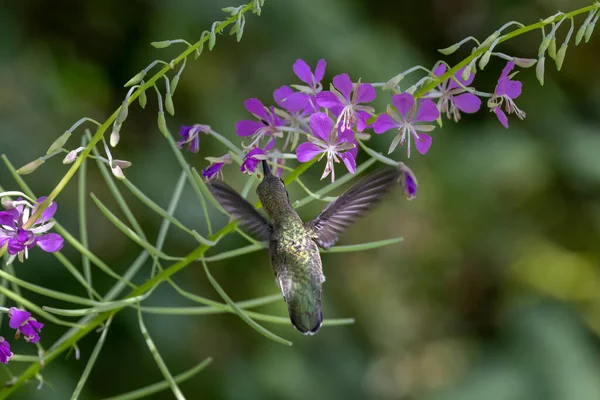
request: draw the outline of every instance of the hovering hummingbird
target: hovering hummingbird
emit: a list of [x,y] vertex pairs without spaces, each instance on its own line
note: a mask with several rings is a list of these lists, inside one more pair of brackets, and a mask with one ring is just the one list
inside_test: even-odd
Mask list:
[[269,242],[269,250],[271,262],[275,277],[287,304],[291,321],[294,327],[304,334],[312,335],[318,332],[323,322],[321,302],[322,284],[325,280],[322,270],[322,264],[318,247],[326,249],[334,244],[344,229],[356,220],[382,198],[399,180],[401,173],[398,169],[389,167],[376,171],[362,179],[331,203],[312,221],[304,223],[293,208],[283,180],[271,173],[266,160],[262,160],[264,176],[257,188],[257,193],[267,214],[270,218],[270,222],[230,186],[221,181],[212,181],[208,185],[212,193],[224,209],[240,222],[241,227],[256,239]]

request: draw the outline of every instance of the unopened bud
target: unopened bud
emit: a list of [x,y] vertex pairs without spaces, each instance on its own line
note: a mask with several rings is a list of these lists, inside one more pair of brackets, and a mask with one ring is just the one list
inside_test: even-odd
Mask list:
[[485,48],[491,46],[494,41],[499,37],[500,33],[499,31],[495,31],[492,35],[487,38],[486,39],[479,47],[480,48]]
[[166,137],[168,137],[168,133],[165,116],[163,111],[159,111],[158,114],[158,127],[161,133]]
[[480,59],[479,62],[479,66],[480,70],[483,70],[488,63],[490,59],[491,55],[491,50],[487,50]]
[[171,41],[170,40],[166,40],[164,41],[159,41],[151,42],[151,45],[155,48],[165,48],[171,45]]
[[172,79],[170,83],[171,96],[172,95],[174,95],[175,91],[179,81],[179,75],[175,75]]
[[543,87],[544,83],[544,77],[545,61],[545,57],[541,56],[538,61],[537,65],[536,66],[536,76],[539,82]]
[[18,169],[16,172],[21,175],[26,175],[31,173],[35,171],[38,167],[42,165],[45,161],[43,158],[39,158],[35,160]]
[[416,198],[417,193],[417,189],[418,183],[416,177],[410,168],[405,165],[404,163],[400,162],[398,166],[399,170],[401,171],[401,175],[399,179],[399,182],[403,190],[403,193],[406,199],[409,200]]
[[118,166],[111,166],[111,170],[113,174],[117,179],[124,180],[125,178],[124,173],[123,175],[122,169]]
[[516,65],[523,68],[528,68],[536,64],[537,63],[537,59],[523,58],[514,57],[512,60],[515,64]]
[[134,85],[138,83],[145,77],[146,71],[144,70],[142,70],[128,81],[124,86],[125,87],[133,86]]
[[121,107],[118,115],[116,121],[118,125],[121,125],[126,119],[128,115],[128,107],[129,105],[128,100],[124,100]]
[[174,110],[174,106],[171,93],[167,93],[165,97],[165,107],[167,111],[170,115],[174,115],[175,111]]
[[560,71],[562,67],[568,46],[565,42],[560,48],[557,53],[557,55],[555,59],[557,70]]
[[9,210],[15,208],[15,205],[13,201],[10,197],[2,197],[2,198],[0,201],[2,206],[5,210]]
[[550,36],[545,36],[541,43],[539,47],[538,53],[538,57],[541,57],[546,51],[550,44],[552,37]]
[[404,77],[404,76],[402,73],[395,76],[385,83],[383,87],[384,90],[389,90],[395,88],[400,82]]
[[195,52],[194,59],[197,60],[200,56],[202,53],[204,45],[204,42],[202,41],[199,46],[196,50]]
[[77,158],[78,152],[75,150],[71,150],[63,160],[62,163],[65,164],[70,164],[74,162]]
[[588,43],[594,30],[595,26],[596,23],[598,19],[598,14],[594,19],[586,28],[584,39],[586,43]]
[[70,137],[71,136],[71,132],[69,131],[65,131],[61,136],[56,139],[48,149],[46,154],[50,154],[62,148],[66,143]]
[[141,108],[144,109],[147,103],[147,97],[145,91],[141,91],[138,97],[138,101]]
[[113,130],[111,133],[109,141],[111,147],[116,147],[118,144],[120,140],[120,131],[121,125],[116,125],[118,126],[114,126]]
[[453,53],[459,49],[460,47],[459,43],[455,44],[446,48],[440,49],[437,51],[445,55],[449,55]]
[[468,64],[464,69],[461,76],[462,80],[466,81],[470,78],[471,74],[471,70],[474,69],[474,64]]
[[549,24],[554,21],[554,19],[557,17],[554,15],[549,17],[548,17],[541,22],[544,24]]
[[209,45],[208,47],[210,51],[213,49],[216,43],[216,35],[214,31],[214,29],[213,28],[210,32],[209,37],[209,42],[208,40]]
[[579,44],[583,38],[586,32],[587,27],[588,25],[588,21],[586,20],[584,24],[581,25],[576,35],[575,44],[578,45],[580,45]]
[[553,59],[557,58],[556,57],[557,48],[556,47],[556,39],[557,38],[553,37],[550,42],[550,44],[548,48],[548,55]]

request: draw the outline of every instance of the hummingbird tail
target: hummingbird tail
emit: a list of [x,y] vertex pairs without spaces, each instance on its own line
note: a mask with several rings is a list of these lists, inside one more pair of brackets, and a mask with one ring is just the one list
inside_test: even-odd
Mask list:
[[306,308],[306,303],[302,302],[292,301],[288,303],[288,309],[291,321],[293,325],[297,330],[306,335],[313,335],[317,333],[322,325],[323,319],[322,310],[320,301],[309,308]]

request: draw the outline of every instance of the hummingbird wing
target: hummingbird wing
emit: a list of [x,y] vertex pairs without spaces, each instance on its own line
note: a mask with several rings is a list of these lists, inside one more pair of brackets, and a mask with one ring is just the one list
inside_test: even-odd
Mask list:
[[225,183],[220,181],[214,181],[207,184],[210,191],[220,204],[231,216],[240,221],[240,225],[248,234],[261,241],[269,240],[270,234],[272,230],[271,226],[261,214],[245,199],[238,194],[235,190]]
[[383,168],[368,175],[362,179],[331,203],[314,219],[306,224],[306,228],[309,234],[316,243],[321,247],[326,249],[332,246],[338,239],[343,230],[354,222],[387,194],[397,182],[401,174],[399,170],[395,168]]

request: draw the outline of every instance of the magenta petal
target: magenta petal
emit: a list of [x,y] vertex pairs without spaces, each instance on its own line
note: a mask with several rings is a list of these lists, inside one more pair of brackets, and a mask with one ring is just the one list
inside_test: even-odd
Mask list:
[[328,115],[324,113],[316,113],[310,116],[310,126],[314,135],[320,138],[326,142],[328,142],[329,136],[333,127],[333,123]]
[[236,123],[236,134],[243,137],[252,135],[260,128],[266,126],[261,122],[249,120],[243,120]]
[[428,99],[421,100],[417,115],[414,119],[415,122],[431,122],[436,120],[439,118],[440,114],[436,104],[432,100]]
[[9,227],[14,227],[15,223],[15,220],[12,214],[8,212],[2,211],[4,212],[0,212],[0,225],[11,226]]
[[[473,82],[475,75],[476,74],[470,73],[468,78],[465,81],[462,77],[463,72],[466,67],[464,67],[458,70],[454,75],[454,78],[460,82],[461,82],[463,86],[468,86]],[[459,86],[454,79],[451,79],[449,84],[448,86],[448,90],[453,89],[459,87]]]
[[[57,209],[57,203],[53,202],[43,211],[42,216],[39,221],[41,220],[41,222],[46,222],[53,218],[54,215]],[[43,196],[39,198],[38,198],[36,202],[38,206],[44,201],[47,199],[47,196]],[[37,209],[37,206],[34,210],[34,213]]]
[[318,93],[316,97],[317,104],[321,107],[328,108],[338,107],[343,107],[343,105],[336,95],[329,91],[323,91]]
[[367,121],[370,117],[370,116],[367,112],[363,111],[358,111],[356,112],[357,122],[356,129],[358,132],[362,132],[367,126]]
[[434,69],[433,74],[438,77],[442,75],[446,72],[446,65],[442,63],[441,63]]
[[294,112],[302,110],[306,107],[309,100],[309,97],[306,93],[296,92],[287,97],[284,105],[282,107],[289,111]]
[[47,252],[54,252],[58,251],[63,247],[64,241],[62,237],[58,234],[54,233],[46,233],[48,234],[41,235],[37,237],[37,245],[43,250]]
[[313,75],[308,64],[301,59],[297,59],[293,66],[293,70],[297,77],[302,81],[306,83],[312,87],[313,81]]
[[349,101],[353,86],[348,74],[341,74],[333,77],[333,83],[336,88],[340,91],[345,98]]
[[306,162],[311,160],[320,154],[324,152],[324,150],[313,144],[314,143],[306,142],[299,145],[296,149],[296,154],[299,162]]
[[377,119],[373,126],[375,133],[380,134],[392,129],[399,127],[400,125],[396,122],[387,114],[381,114]]
[[415,136],[415,146],[418,152],[422,154],[426,154],[428,151],[430,147],[432,142],[432,138],[429,136],[424,134],[420,134],[418,140]]
[[264,150],[265,152],[270,150],[274,147],[275,141],[275,137],[273,137],[267,144],[264,148]]
[[326,62],[324,59],[320,59],[317,63],[314,75],[315,83],[319,82],[323,79],[326,67]]
[[261,119],[266,120],[268,119],[268,115],[262,102],[256,98],[252,98],[245,101],[244,104],[245,107],[248,111],[256,116]]
[[280,106],[285,108],[284,104],[288,96],[289,96],[293,93],[294,93],[293,89],[288,86],[284,85],[277,89],[273,92],[273,97],[276,103]]
[[18,329],[30,316],[31,318],[31,313],[28,312],[14,307],[10,307],[9,312],[10,317],[9,324],[10,328],[14,329]]
[[481,100],[475,95],[471,93],[465,93],[452,97],[451,100],[455,105],[458,109],[466,113],[474,113],[478,111],[481,106]]
[[509,98],[514,99],[520,96],[520,95],[522,91],[522,83],[519,81],[514,81],[510,80],[507,84],[505,88],[505,93]]
[[499,108],[501,107],[495,107],[493,110],[496,115],[498,119],[504,127],[508,129],[509,128],[508,121],[506,114]]
[[500,79],[508,77],[508,76],[513,69],[515,65],[514,62],[510,61],[509,61],[503,70],[500,76]]
[[354,156],[349,152],[345,152],[341,154],[340,155],[346,167],[351,174],[354,174],[356,170],[356,161]]
[[413,106],[415,102],[414,97],[410,94],[405,92],[401,94],[396,94],[392,96],[392,103],[401,115],[406,118],[406,117],[410,110]]
[[376,96],[376,92],[372,85],[368,83],[364,83],[359,86],[358,92],[357,103],[366,103],[370,102],[374,100]]

